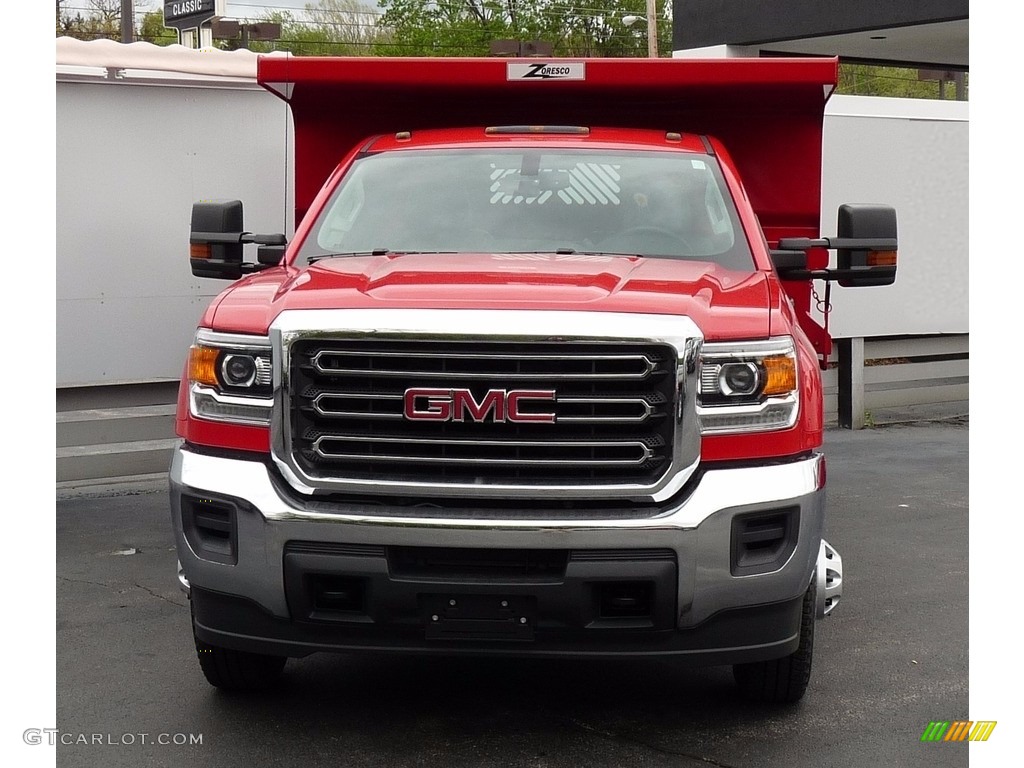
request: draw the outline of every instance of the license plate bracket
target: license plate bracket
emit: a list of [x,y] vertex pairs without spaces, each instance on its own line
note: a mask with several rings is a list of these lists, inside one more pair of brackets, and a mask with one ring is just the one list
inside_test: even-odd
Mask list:
[[427,640],[508,640],[533,641],[536,622],[536,598],[532,596],[515,596],[484,594],[430,594],[421,596],[421,605],[424,611]]

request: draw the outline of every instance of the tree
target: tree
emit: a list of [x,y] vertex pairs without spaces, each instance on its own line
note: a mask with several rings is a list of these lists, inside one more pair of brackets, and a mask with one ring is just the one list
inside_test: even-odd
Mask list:
[[[917,68],[893,67],[874,65],[845,63],[841,62],[837,93],[844,94],[933,99],[940,98],[940,87],[938,81],[920,80]],[[947,86],[945,98],[955,98],[955,89]]]
[[[370,55],[375,47],[383,38],[384,30],[378,26],[379,13],[372,7],[357,0],[322,0],[318,4],[310,3],[305,6],[306,20],[298,21],[288,11],[275,11],[263,14],[258,20],[281,24],[281,37],[275,41],[250,41],[249,49],[259,53],[275,50],[288,51],[296,55],[341,56]],[[230,41],[224,47],[238,46],[238,41]]]
[[[588,0],[583,4],[561,3],[552,3],[552,13],[561,13],[557,26],[550,33],[555,34],[556,52],[563,56],[632,57],[647,57],[647,27],[645,22],[626,27],[622,19],[631,16],[646,19],[646,0]],[[671,3],[667,0],[658,3],[657,26],[658,49],[660,56],[670,55],[672,34]]]
[[537,15],[534,9],[520,14],[516,0],[507,3],[497,0],[380,0],[380,8],[384,11],[381,22],[391,33],[391,42],[379,51],[385,55],[428,56],[478,56],[487,54],[491,40],[522,36],[535,37],[537,32]]
[[109,39],[120,40],[121,36],[120,22],[121,14],[121,0],[87,0],[86,15],[77,10],[73,16],[61,0],[57,1],[57,36],[69,36],[84,40],[99,39]]
[[[379,0],[383,15],[381,21],[391,32],[391,43],[379,47],[379,52],[391,55],[479,56],[489,55],[491,42],[495,40],[544,41],[552,44],[556,56],[645,56],[647,51],[646,28],[627,28],[622,22],[623,16],[646,16],[646,0],[588,0],[583,4],[552,0],[395,0]],[[671,38],[670,3],[661,0],[658,25],[659,49],[668,54]]]
[[136,34],[136,39],[163,46],[175,44],[178,42],[178,35],[175,29],[164,27],[163,8],[145,12]]
[[372,48],[381,42],[383,37],[383,28],[378,25],[380,15],[374,8],[356,0],[321,0],[317,4],[310,3],[305,6],[306,16],[309,20],[307,25],[319,33],[332,49],[324,52],[334,55],[364,55],[370,53]]
[[[85,15],[78,8],[72,15],[68,0],[56,0],[56,36],[68,36],[84,40],[103,39],[121,40],[121,19],[122,5],[121,0],[85,0]],[[136,30],[136,38],[164,45],[177,42],[176,32],[163,28],[163,13],[162,8],[147,11],[148,3],[135,0],[134,6],[136,11],[146,11],[139,26]],[[83,0],[77,0],[77,4],[81,5]]]

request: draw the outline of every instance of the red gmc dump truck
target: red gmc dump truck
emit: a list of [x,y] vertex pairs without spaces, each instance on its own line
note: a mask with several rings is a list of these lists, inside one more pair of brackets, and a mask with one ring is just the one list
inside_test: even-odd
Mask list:
[[258,81],[289,103],[294,120],[296,231],[293,238],[245,230],[241,200],[196,203],[191,217],[191,266],[195,275],[233,280],[202,316],[181,385],[176,426],[180,440],[170,471],[172,519],[200,665],[210,683],[225,689],[255,689],[275,681],[288,659],[320,651],[587,657],[671,656],[693,664],[732,665],[740,691],[757,700],[787,703],[801,698],[809,681],[815,620],[830,611],[841,595],[841,559],[826,542],[821,365],[831,350],[827,329],[812,312],[813,287],[887,285],[896,274],[896,212],[878,204],[843,205],[834,237],[819,232],[823,110],[838,77],[835,59],[687,60],[365,59],[288,57],[260,60]]

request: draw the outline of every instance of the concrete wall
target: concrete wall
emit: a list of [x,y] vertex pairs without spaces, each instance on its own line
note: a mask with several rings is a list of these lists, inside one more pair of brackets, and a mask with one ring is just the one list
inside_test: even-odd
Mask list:
[[827,104],[823,143],[822,234],[835,234],[837,209],[841,203],[883,203],[896,206],[900,251],[896,284],[879,288],[833,288],[831,330],[834,337],[951,333],[969,333],[968,300],[969,246],[968,103],[962,102],[846,96],[833,96]]
[[212,297],[226,286],[226,282],[193,278],[187,262],[191,204],[198,199],[241,199],[245,204],[246,226],[253,231],[293,232],[292,201],[289,180],[292,131],[285,103],[254,85],[141,85],[123,81],[60,81],[56,84],[57,258],[57,387],[179,378],[197,320]]

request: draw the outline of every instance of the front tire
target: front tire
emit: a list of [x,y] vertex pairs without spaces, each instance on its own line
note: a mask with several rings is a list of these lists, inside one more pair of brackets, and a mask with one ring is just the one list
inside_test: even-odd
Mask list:
[[761,703],[785,704],[798,702],[803,696],[809,683],[812,664],[815,617],[815,586],[813,582],[805,594],[803,601],[798,649],[791,654],[782,658],[765,661],[733,665],[734,678],[744,698]]
[[193,632],[196,651],[201,669],[208,682],[215,687],[225,691],[248,692],[263,690],[272,686],[278,681],[288,658],[240,651],[209,644],[195,636],[195,625],[193,617]]

